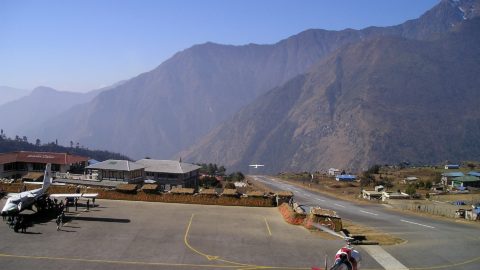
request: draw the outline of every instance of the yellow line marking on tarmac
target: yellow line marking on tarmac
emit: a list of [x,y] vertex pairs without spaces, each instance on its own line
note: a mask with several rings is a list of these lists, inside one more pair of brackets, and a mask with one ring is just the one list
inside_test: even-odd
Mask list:
[[408,269],[412,270],[425,270],[438,269],[442,269],[456,267],[472,263],[478,261],[480,261],[480,257],[477,257],[463,262],[447,265],[443,265],[427,267],[412,267]]
[[73,261],[80,262],[97,263],[114,264],[137,265],[163,266],[180,267],[190,267],[194,268],[199,267],[208,267],[213,268],[211,267],[222,268],[236,268],[239,266],[227,265],[219,265],[197,264],[188,264],[174,263],[152,262],[147,262],[127,261],[109,260],[89,259],[75,258],[59,257],[37,256],[14,255],[6,254],[1,254],[0,252],[0,257],[18,258],[25,259],[48,260],[56,260]]
[[272,237],[272,234],[268,223],[266,217],[264,217],[265,223],[270,237],[271,235]]
[[[187,247],[191,250],[200,255],[205,257],[207,260],[211,261],[213,260],[230,264],[229,267],[236,268],[239,270],[243,270],[264,269],[280,269],[301,270],[308,270],[312,268],[308,267],[284,267],[268,266],[264,266],[248,264],[241,263],[230,261],[223,259],[218,256],[209,255],[198,250],[191,246],[188,241],[188,237],[192,222],[195,215],[196,214],[192,214],[185,233],[184,238],[184,242]],[[226,264],[224,267],[227,268]]]
[[246,264],[228,261],[220,258],[219,256],[209,255],[202,252],[196,249],[190,245],[188,241],[188,237],[192,222],[195,215],[196,214],[192,214],[188,225],[184,236],[184,242],[187,247],[191,250],[200,255],[205,257],[206,259],[210,261],[215,260],[227,263],[233,264],[238,266],[255,267],[252,265]]

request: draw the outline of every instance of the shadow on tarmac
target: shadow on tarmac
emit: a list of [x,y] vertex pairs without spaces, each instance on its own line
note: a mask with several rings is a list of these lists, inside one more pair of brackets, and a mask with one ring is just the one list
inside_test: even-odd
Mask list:
[[27,232],[22,233],[24,234],[43,234],[40,232],[32,232],[27,231]]
[[73,231],[61,229],[64,227],[61,228],[57,231],[66,232],[75,232],[77,231]]
[[79,217],[75,217],[75,220],[91,221],[106,222],[127,223],[130,223],[130,219],[126,219],[110,218],[92,217],[87,217],[77,216]]

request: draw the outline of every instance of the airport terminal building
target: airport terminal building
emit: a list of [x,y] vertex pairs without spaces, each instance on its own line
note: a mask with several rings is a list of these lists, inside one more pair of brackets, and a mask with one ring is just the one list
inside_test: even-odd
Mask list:
[[98,180],[119,181],[130,183],[140,183],[144,181],[145,173],[145,167],[141,165],[131,161],[125,160],[106,160],[106,161],[95,163],[85,168],[89,174],[96,173]]
[[158,184],[162,186],[168,185],[171,186],[180,186],[184,187],[198,189],[198,183],[199,171],[201,167],[193,164],[180,162],[173,160],[162,160],[146,159],[142,159],[135,162],[145,167],[146,179],[153,180]]
[[98,180],[118,181],[130,183],[141,183],[147,180],[153,181],[160,186],[162,190],[168,187],[178,186],[190,188],[198,188],[198,183],[199,171],[201,167],[196,165],[172,160],[141,159],[135,162],[124,160],[108,160],[91,165],[86,168],[88,174],[95,174]]
[[0,153],[0,178],[28,178],[34,180],[38,177],[42,177],[47,163],[51,163],[53,172],[65,173],[73,168],[85,168],[89,158],[80,156],[63,153],[40,152],[22,151],[17,152]]

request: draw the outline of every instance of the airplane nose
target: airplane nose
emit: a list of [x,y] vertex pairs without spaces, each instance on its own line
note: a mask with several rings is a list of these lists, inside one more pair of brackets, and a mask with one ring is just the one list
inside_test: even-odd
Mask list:
[[7,215],[12,212],[13,212],[17,209],[15,205],[11,204],[7,204],[2,210],[2,212],[1,210],[2,215]]

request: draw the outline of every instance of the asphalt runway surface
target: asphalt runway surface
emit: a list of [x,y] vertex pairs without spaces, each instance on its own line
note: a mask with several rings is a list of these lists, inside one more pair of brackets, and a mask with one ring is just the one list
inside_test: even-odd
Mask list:
[[318,206],[336,211],[341,217],[393,235],[406,240],[406,243],[390,246],[386,246],[382,248],[401,263],[407,269],[423,270],[440,269],[476,270],[480,269],[480,226],[448,220],[415,215],[399,211],[394,211],[382,204],[359,204],[343,200],[311,191],[275,178],[264,176],[253,176],[256,180],[274,189],[292,191],[297,202],[307,206]]
[[[322,238],[300,226],[289,225],[285,222],[276,208],[250,208],[157,203],[104,200],[95,200],[99,206],[86,211],[83,207],[66,214],[70,221],[64,225],[61,231],[57,231],[54,220],[44,221],[28,229],[26,234],[16,233],[5,224],[0,225],[0,270],[37,269],[67,269],[71,270],[90,269],[245,269],[309,269],[313,266],[323,266],[326,253],[330,264],[337,250],[345,243],[341,240],[329,240]],[[361,269],[383,269],[371,256],[364,254]]]

